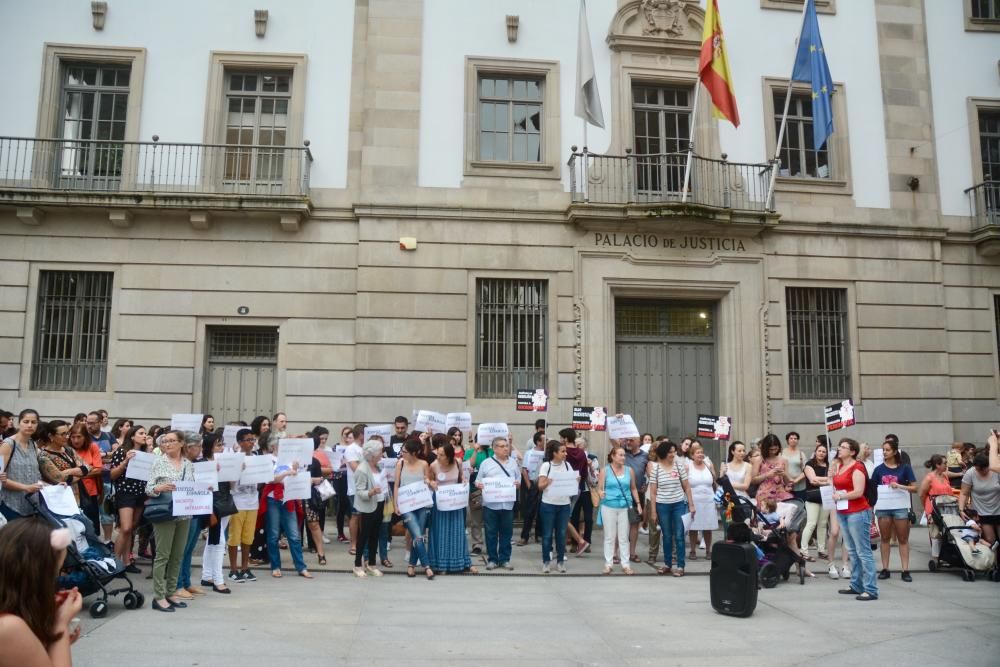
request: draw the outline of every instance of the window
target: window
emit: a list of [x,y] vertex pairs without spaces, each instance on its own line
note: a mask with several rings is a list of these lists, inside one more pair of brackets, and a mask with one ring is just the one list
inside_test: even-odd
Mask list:
[[268,184],[281,185],[284,168],[284,152],[281,148],[287,143],[291,82],[291,74],[287,72],[226,72],[226,110],[224,179],[227,183],[249,188],[256,192],[262,186],[266,189]]
[[1000,371],[1000,294],[995,294],[993,298],[994,302],[995,330],[997,339],[998,361],[998,371]]
[[974,220],[973,224],[975,228],[1000,224],[1000,99],[970,98],[968,102],[970,135],[973,143],[973,182],[966,190]]
[[110,314],[111,309],[113,274],[109,272],[53,271],[40,271],[39,277],[38,303],[31,380],[31,388],[37,390],[78,391],[103,391],[106,385]]
[[481,76],[479,83],[479,119],[480,123],[479,160],[490,160],[540,163],[542,159],[541,132],[542,128],[542,110],[544,81],[534,78],[512,78],[486,74]]
[[121,142],[125,140],[131,69],[130,64],[105,64],[82,62],[65,62],[63,66],[59,129],[58,188],[100,190],[116,190],[121,180],[124,146]]
[[466,59],[466,122],[465,175],[470,176],[496,176],[558,179],[561,175],[558,63],[547,61],[529,61],[471,57]]
[[692,89],[685,86],[658,86],[635,84],[632,89],[634,140],[636,159],[636,181],[639,194],[681,194],[687,158],[686,154],[691,137]]
[[547,282],[542,280],[500,279],[477,279],[476,284],[476,396],[483,398],[510,398],[518,388],[542,388],[547,386]]
[[[781,163],[779,175],[786,176],[830,179],[831,175],[828,148],[829,140],[822,146],[814,147],[812,100],[810,93],[797,92],[793,91],[790,103],[780,155]],[[774,120],[776,137],[780,129],[785,102],[785,92],[774,92],[773,107],[776,112]]]
[[[834,131],[823,146],[813,146],[813,113],[812,96],[808,85],[796,83],[792,86],[786,127],[779,155],[781,162],[776,183],[776,191],[851,195],[849,147],[849,131],[847,119],[846,92],[843,85],[835,84],[831,104],[833,113]],[[764,94],[765,118],[772,119],[764,125],[769,155],[774,155],[788,88],[788,80],[764,78]]]
[[808,288],[788,287],[786,291],[786,309],[788,340],[788,363],[790,399],[833,399],[847,397],[850,392],[850,378],[847,343],[847,295],[845,289],[827,288]]
[[1000,0],[971,0],[971,16],[973,19],[989,21],[1000,21]]
[[978,113],[982,169],[982,181],[1000,181],[1000,109],[980,109]]

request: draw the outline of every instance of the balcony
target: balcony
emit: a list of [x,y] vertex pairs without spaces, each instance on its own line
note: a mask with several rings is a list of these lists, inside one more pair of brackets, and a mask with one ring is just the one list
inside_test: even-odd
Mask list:
[[972,237],[980,254],[987,256],[995,256],[1000,255],[1000,181],[987,180],[964,191],[969,199],[970,209],[972,220]]
[[0,137],[0,204],[18,206],[18,217],[30,224],[39,222],[47,209],[85,206],[107,209],[112,223],[127,226],[134,211],[172,209],[190,212],[192,224],[207,225],[209,215],[228,213],[276,214],[285,228],[297,228],[299,219],[310,211],[309,184],[312,155],[307,141],[303,147],[199,144],[159,142],[155,135],[152,142],[138,142]]
[[685,197],[685,175],[689,156],[685,152],[639,155],[627,150],[625,156],[603,155],[577,151],[575,146],[569,160],[571,193],[570,218],[585,227],[616,221],[652,221],[655,226],[670,218],[670,226],[704,227],[708,230],[720,226],[758,231],[762,227],[776,224],[778,216],[773,207],[773,196],[770,190],[774,168],[772,163],[739,163],[721,159],[711,159],[692,154]]

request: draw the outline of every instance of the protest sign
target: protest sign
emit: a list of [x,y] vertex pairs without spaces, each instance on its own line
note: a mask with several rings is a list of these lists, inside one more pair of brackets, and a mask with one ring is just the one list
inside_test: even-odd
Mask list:
[[179,414],[172,414],[171,421],[170,430],[199,433],[203,418],[203,414]]
[[172,493],[172,500],[173,516],[196,516],[212,514],[213,509],[213,494],[208,484],[192,481],[174,481],[175,489]]
[[436,493],[436,502],[437,508],[441,511],[448,511],[467,508],[469,501],[469,484],[451,484],[439,486]]
[[846,399],[838,403],[824,407],[824,414],[827,433],[836,430],[854,425],[856,423],[854,405],[852,399]]
[[405,514],[426,507],[430,507],[434,502],[430,489],[425,482],[419,481],[413,483],[401,486],[396,490],[396,509],[399,514]]
[[312,487],[310,474],[308,470],[301,470],[296,474],[287,476],[283,480],[284,487],[283,498],[285,501],[296,500],[305,500],[311,498],[311,491]]
[[446,430],[449,430],[453,427],[457,427],[463,433],[467,433],[471,431],[472,427],[472,416],[470,412],[457,412],[455,413],[448,413],[446,416]]
[[878,485],[878,494],[877,501],[874,508],[876,511],[883,510],[892,510],[905,509],[909,510],[911,507],[911,499],[910,494],[907,490],[899,488],[894,488],[889,485]]
[[242,471],[244,461],[246,457],[242,452],[235,453],[229,452],[215,454],[215,460],[219,466],[218,475],[218,481],[235,482],[239,481]]
[[217,491],[219,487],[218,465],[213,459],[212,461],[193,462],[194,474],[194,481],[207,484],[213,491]]
[[477,431],[476,442],[479,445],[490,445],[494,439],[500,437],[505,438],[509,438],[509,426],[505,423],[481,423],[478,427]]
[[574,471],[556,470],[551,471],[549,477],[551,483],[546,487],[546,491],[555,496],[576,496],[579,492],[579,475]]
[[414,423],[414,430],[419,431],[429,431],[433,433],[445,433],[447,430],[447,419],[444,414],[427,410],[419,410]]
[[601,406],[574,406],[572,417],[572,428],[578,431],[606,431],[607,411],[605,407]]
[[246,427],[238,425],[225,425],[223,433],[223,440],[226,450],[231,451],[239,451],[239,445],[237,439],[237,434],[239,430],[246,428]]
[[244,468],[241,474],[239,481],[241,485],[268,483],[274,480],[273,464],[270,456],[247,456],[244,461]]
[[65,516],[72,516],[82,513],[73,493],[72,487],[62,484],[56,485],[51,485],[43,486],[40,492],[49,511],[56,515]]
[[829,485],[819,487],[822,503],[822,510],[836,510],[836,504],[833,499],[833,487]]
[[377,435],[382,439],[383,445],[389,445],[394,429],[393,424],[381,424],[379,425],[367,426],[364,430],[364,442],[368,442],[372,437]]
[[514,478],[503,476],[499,477],[491,477],[480,480],[483,484],[483,501],[487,503],[508,503],[516,501],[516,488]]
[[627,438],[639,438],[639,432],[633,418],[629,415],[622,415],[621,417],[613,416],[608,416],[607,421],[607,433],[609,438],[616,440]]
[[528,470],[529,478],[533,479],[537,478],[538,469],[544,457],[544,452],[536,449],[532,449],[525,452],[522,467]]
[[516,392],[515,409],[518,411],[526,411],[543,412],[547,411],[548,394],[542,387],[537,389],[518,389]]
[[709,415],[699,414],[697,425],[697,437],[704,438],[722,440],[729,440],[732,427],[732,418],[727,416]]
[[297,461],[301,467],[306,467],[311,463],[314,446],[313,440],[309,438],[283,438],[279,439],[278,454],[278,464],[290,466]]
[[125,474],[126,478],[134,479],[142,481],[149,481],[152,466],[156,459],[154,454],[132,450],[135,454],[128,463]]

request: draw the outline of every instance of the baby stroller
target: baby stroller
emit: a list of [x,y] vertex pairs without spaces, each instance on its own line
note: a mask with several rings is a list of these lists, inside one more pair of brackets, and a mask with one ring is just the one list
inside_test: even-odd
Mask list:
[[[130,610],[142,607],[145,600],[142,594],[135,590],[125,571],[125,567],[96,533],[89,520],[83,516],[69,517],[55,514],[48,509],[40,493],[30,497],[38,514],[54,528],[68,528],[73,535],[73,539],[68,547],[62,573],[58,582],[59,590],[77,587],[84,598],[97,593],[99,598],[90,604],[89,613],[94,618],[102,618],[108,614],[108,597],[124,593],[123,602],[125,608]],[[123,581],[122,587],[109,588],[117,578]]]
[[775,523],[769,522],[753,503],[746,498],[737,494],[728,478],[724,476],[719,478],[719,490],[717,494],[727,521],[734,522],[748,522],[753,528],[764,528],[771,532],[766,538],[755,534],[754,541],[764,554],[764,558],[760,561],[759,578],[761,585],[765,588],[774,588],[781,580],[788,581],[791,575],[792,569],[796,568],[800,583],[804,584],[806,576],[806,559],[792,549],[788,537],[790,533],[801,533],[807,519],[804,505],[797,500],[779,504],[779,511],[783,510],[786,518],[784,529]]
[[961,569],[963,581],[971,582],[976,580],[977,573],[987,573],[988,578],[995,582],[1000,582],[1000,571],[997,567],[996,553],[982,545],[975,554],[970,544],[962,540],[959,533],[965,529],[965,522],[960,515],[957,500],[954,496],[940,495],[932,499],[932,511],[929,522],[929,532],[932,540],[937,539],[941,541],[940,556],[936,559],[931,559],[928,564],[929,571],[934,572],[943,567],[953,567]]

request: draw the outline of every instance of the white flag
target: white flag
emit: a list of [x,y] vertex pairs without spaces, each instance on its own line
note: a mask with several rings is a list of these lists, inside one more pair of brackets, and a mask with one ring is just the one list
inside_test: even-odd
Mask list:
[[579,20],[577,70],[575,115],[595,126],[604,128],[603,114],[597,86],[586,12],[585,0],[581,0]]

